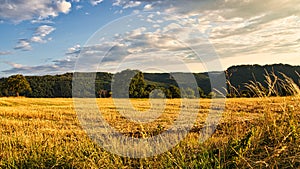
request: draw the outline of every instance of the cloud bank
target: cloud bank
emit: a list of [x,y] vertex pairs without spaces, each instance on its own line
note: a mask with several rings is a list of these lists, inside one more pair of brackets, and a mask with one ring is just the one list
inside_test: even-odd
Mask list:
[[67,14],[71,9],[71,2],[69,2],[65,0],[54,0],[56,1],[42,0],[37,1],[35,0],[28,0],[24,1],[20,0],[2,0],[2,2],[0,5],[0,18],[6,20],[10,20],[17,23],[25,20],[40,19],[46,19],[50,17],[56,17],[61,13]]
[[32,50],[32,48],[31,44],[34,43],[45,43],[52,39],[53,38],[47,38],[48,35],[52,33],[55,29],[53,26],[46,25],[42,25],[36,28],[34,33],[31,38],[27,39],[19,39],[18,42],[17,46],[13,49],[18,50],[27,51]]
[[[273,0],[260,1],[256,0],[189,0],[185,1],[181,0],[112,0],[112,6],[122,10],[128,10],[142,15],[136,19],[136,27],[131,23],[125,22],[117,26],[119,29],[115,32],[108,32],[115,30],[110,28],[107,32],[116,35],[89,46],[84,46],[76,45],[66,50],[64,58],[58,60],[54,60],[52,64],[45,66],[45,70],[58,71],[72,70],[80,53],[85,57],[86,63],[81,66],[87,70],[97,70],[99,61],[102,60],[102,68],[106,67],[108,70],[112,70],[122,61],[126,61],[130,67],[136,62],[144,63],[148,62],[154,65],[165,63],[176,65],[177,63],[173,62],[174,58],[179,58],[186,63],[203,63],[203,60],[208,61],[212,51],[207,50],[207,41],[201,39],[206,39],[212,45],[219,56],[221,61],[231,59],[234,61],[242,57],[250,59],[254,57],[265,57],[272,61],[272,57],[278,57],[295,56],[300,53],[300,0],[287,0],[283,1]],[[38,17],[44,18],[57,16],[60,13],[68,13],[71,7],[67,1],[52,2],[40,1],[40,8],[39,13],[35,10],[38,6],[25,9],[27,2],[16,1],[12,0],[5,8],[0,5],[0,18],[9,19],[17,21],[27,20]],[[31,50],[31,43],[43,43],[47,41],[47,36],[56,28],[44,27],[36,30],[33,36],[29,39],[20,39],[15,49],[26,50]],[[183,39],[196,47],[202,52],[202,60],[195,56],[191,49],[178,41],[178,39]],[[28,71],[40,70],[44,66],[19,67],[12,68],[13,71]],[[9,8],[14,9],[14,4],[21,4],[20,10],[18,15],[3,12]],[[91,0],[90,3],[95,6],[101,4],[104,0]],[[192,32],[188,32],[189,29],[195,29],[199,32],[196,37]],[[143,11],[149,11],[154,13],[149,13],[143,14]],[[19,16],[22,10],[25,16]],[[50,7],[47,10],[43,8]],[[160,61],[162,57],[164,61]]]

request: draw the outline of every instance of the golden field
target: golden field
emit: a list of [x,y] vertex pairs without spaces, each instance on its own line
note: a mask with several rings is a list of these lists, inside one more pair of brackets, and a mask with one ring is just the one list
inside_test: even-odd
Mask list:
[[[295,97],[249,98],[226,99],[226,105],[217,129],[211,137],[203,143],[199,141],[201,137],[201,132],[211,106],[211,99],[197,99],[198,104],[191,108],[198,112],[196,121],[186,138],[173,148],[162,154],[146,158],[135,158],[121,157],[103,149],[95,142],[89,138],[81,126],[74,108],[73,99],[57,98],[53,99],[21,98],[0,98],[0,168],[7,168],[296,168],[300,167],[300,97]],[[97,105],[105,120],[119,132],[128,137],[145,138],[157,135],[171,127],[178,116],[181,108],[181,99],[172,99],[166,100],[166,108],[159,118],[148,123],[139,123],[128,120],[118,112],[112,99],[97,99]],[[135,109],[142,112],[149,110],[150,104],[149,99],[132,99],[131,103]]]

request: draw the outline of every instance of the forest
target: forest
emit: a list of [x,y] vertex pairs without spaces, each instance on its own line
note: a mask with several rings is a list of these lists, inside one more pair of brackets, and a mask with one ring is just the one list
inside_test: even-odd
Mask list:
[[[148,98],[151,93],[154,89],[158,89],[164,93],[154,93],[155,97],[178,98],[182,97],[191,98],[199,96],[203,98],[217,97],[218,93],[212,90],[208,72],[202,73],[193,73],[197,83],[197,88],[189,87],[189,82],[187,82],[180,87],[177,83],[172,74],[181,74],[185,75],[185,73],[144,73],[137,70],[126,70],[114,74],[106,72],[88,73],[67,73],[60,75],[28,76],[16,75],[0,79],[0,96],[23,96],[35,98],[69,98],[77,94],[72,92],[72,82],[74,74],[84,76],[95,75],[95,81],[90,82],[96,88],[93,90],[89,90],[89,88],[84,86],[87,82],[83,81],[84,96],[105,98],[114,96],[117,97],[144,98]],[[268,90],[268,79],[273,81],[275,78],[282,79],[289,79],[299,86],[299,78],[300,66],[294,66],[283,64],[275,64],[271,65],[245,65],[233,66],[225,70],[226,80],[227,80],[226,97],[255,97],[254,93],[248,86],[252,83],[259,84],[264,90]],[[125,77],[129,77],[130,83],[123,87],[126,91],[116,90],[112,90],[112,87],[116,89],[125,84],[122,80]],[[282,96],[291,95],[288,91],[284,91],[279,84],[274,84],[275,86]],[[214,74],[221,74],[225,72],[214,72]],[[16,83],[21,80],[20,84]]]

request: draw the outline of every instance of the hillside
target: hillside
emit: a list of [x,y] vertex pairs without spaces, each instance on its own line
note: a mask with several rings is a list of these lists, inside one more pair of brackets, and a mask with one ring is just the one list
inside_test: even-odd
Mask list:
[[236,87],[240,90],[244,90],[246,89],[244,86],[245,83],[249,83],[249,81],[256,81],[261,83],[265,86],[266,86],[265,79],[265,75],[267,71],[270,75],[274,71],[275,75],[282,79],[284,78],[282,74],[280,73],[282,73],[294,80],[295,83],[299,84],[299,77],[297,73],[298,72],[300,72],[300,66],[293,66],[285,64],[275,64],[273,65],[266,65],[262,66],[258,65],[249,65],[233,66],[227,69],[226,73],[228,77],[226,78],[230,80],[230,81],[232,85]]

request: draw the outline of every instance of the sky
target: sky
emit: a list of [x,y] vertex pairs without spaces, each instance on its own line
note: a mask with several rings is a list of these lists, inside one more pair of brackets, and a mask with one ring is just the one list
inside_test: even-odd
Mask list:
[[0,0],[0,77],[5,77],[14,74],[34,75],[61,74],[66,72],[83,71],[91,72],[102,71],[117,72],[124,69],[137,69],[148,72],[199,72],[223,70],[233,65],[248,64],[266,64],[281,63],[295,65],[300,65],[300,0],[267,0],[263,1],[255,0],[122,0]]

